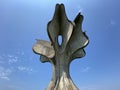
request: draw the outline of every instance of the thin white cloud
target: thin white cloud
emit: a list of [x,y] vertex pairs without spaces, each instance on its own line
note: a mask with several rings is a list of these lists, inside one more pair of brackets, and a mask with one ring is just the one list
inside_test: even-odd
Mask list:
[[81,72],[87,72],[92,68],[88,67],[86,67],[82,69]]
[[6,80],[10,80],[9,77],[5,76],[1,77],[0,78]]
[[[29,59],[25,59],[27,58],[25,57],[24,56],[25,53],[23,51],[19,50],[18,52],[20,53],[11,53],[13,54],[8,53],[4,54],[6,53],[0,55],[0,79],[4,80],[8,80],[13,79],[9,77],[13,75],[11,74],[13,74],[17,71],[21,73],[32,73],[33,71],[32,67],[30,67],[25,64],[24,65],[24,66],[20,64],[24,64],[21,62],[27,62],[25,61]],[[22,60],[20,59],[23,58]]]
[[8,58],[8,62],[9,64],[16,63],[18,61],[18,57],[16,56],[12,56],[14,57]]
[[81,6],[77,6],[78,12],[82,12],[83,10]]
[[4,54],[0,56],[0,64],[5,64],[3,63],[9,64],[16,63],[18,61],[18,57],[14,55],[10,54]]
[[10,55],[6,55],[10,58],[14,57],[13,56],[13,55],[8,54]]
[[34,70],[32,68],[23,66],[18,66],[18,70],[21,71],[28,72],[32,72]]
[[9,80],[10,80],[9,77],[12,72],[12,70],[8,69],[3,68],[5,67],[0,66],[0,79]]
[[23,50],[19,49],[15,52],[19,55],[20,55],[24,56],[25,54],[25,52]]

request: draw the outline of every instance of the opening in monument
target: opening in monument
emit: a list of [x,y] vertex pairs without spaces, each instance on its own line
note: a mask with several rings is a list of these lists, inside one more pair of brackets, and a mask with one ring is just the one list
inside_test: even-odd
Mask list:
[[62,44],[62,36],[60,34],[58,37],[58,43],[60,47]]

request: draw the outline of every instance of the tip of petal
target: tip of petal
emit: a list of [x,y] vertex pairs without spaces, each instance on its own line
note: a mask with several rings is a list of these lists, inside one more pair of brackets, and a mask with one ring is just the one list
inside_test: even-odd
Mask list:
[[74,21],[76,25],[77,24],[80,22],[82,22],[84,17],[82,17],[84,16],[80,14],[82,13],[78,13],[78,14],[75,19]]
[[53,19],[57,19],[59,21],[63,19],[64,18],[68,19],[67,18],[65,10],[64,4],[56,4],[55,11],[53,18]]

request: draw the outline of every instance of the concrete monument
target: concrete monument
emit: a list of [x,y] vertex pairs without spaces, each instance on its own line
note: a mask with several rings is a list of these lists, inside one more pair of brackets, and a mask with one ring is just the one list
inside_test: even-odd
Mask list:
[[[76,17],[74,21],[72,22],[69,20],[68,19],[66,15],[64,5],[62,4],[57,4],[56,6],[54,15],[51,21],[48,23],[47,28],[48,35],[50,39],[50,43],[49,41],[41,40],[37,40],[37,42],[32,48],[35,53],[41,55],[41,62],[49,62],[52,64],[53,68],[53,75],[51,80],[46,90],[79,90],[75,85],[72,80],[69,73],[69,67],[71,62],[76,58],[81,58],[86,55],[85,54],[84,47],[86,47],[89,42],[89,40],[85,32],[82,32],[82,26],[83,16],[79,13]],[[59,39],[60,35],[61,36],[62,40],[61,44],[58,39]]]

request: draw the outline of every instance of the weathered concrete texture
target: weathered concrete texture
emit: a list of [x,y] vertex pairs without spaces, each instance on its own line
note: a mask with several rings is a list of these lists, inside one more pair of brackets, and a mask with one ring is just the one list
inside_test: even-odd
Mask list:
[[[76,17],[74,21],[72,22],[69,20],[68,19],[66,15],[64,5],[62,4],[57,4],[56,6],[54,15],[52,20],[48,23],[47,30],[49,37],[51,41],[51,42],[46,41],[42,40],[37,40],[37,42],[33,47],[33,51],[37,54],[41,55],[41,62],[50,62],[53,66],[53,76],[46,90],[78,90],[78,89],[73,82],[70,76],[69,71],[69,67],[72,60],[76,58],[83,58],[81,57],[85,56],[85,52],[83,48],[88,45],[89,40],[85,33],[86,32],[82,32],[82,26],[83,16],[79,13]],[[59,45],[58,38],[60,35],[62,38],[62,43],[60,44]]]

